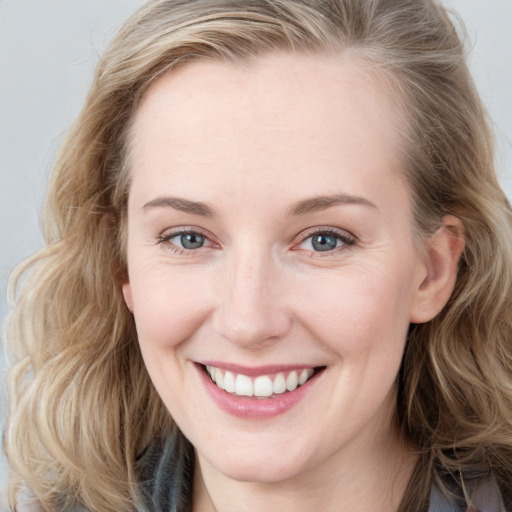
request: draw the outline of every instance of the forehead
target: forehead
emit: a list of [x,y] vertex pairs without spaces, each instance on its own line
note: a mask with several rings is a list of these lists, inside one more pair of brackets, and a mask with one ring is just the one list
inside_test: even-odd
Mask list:
[[[136,114],[131,133],[132,168],[134,184],[158,168],[160,179],[175,187],[186,169],[187,181],[206,180],[217,187],[216,179],[220,178],[233,186],[269,172],[276,180],[284,177],[283,185],[288,185],[291,178],[296,185],[318,186],[311,180],[324,173],[342,178],[344,165],[362,178],[374,181],[391,169],[400,170],[400,126],[402,122],[400,110],[391,94],[386,77],[370,71],[348,55],[301,55],[276,54],[259,57],[244,65],[220,61],[199,61],[187,64],[161,78],[150,87]],[[348,194],[356,191],[342,190]]]

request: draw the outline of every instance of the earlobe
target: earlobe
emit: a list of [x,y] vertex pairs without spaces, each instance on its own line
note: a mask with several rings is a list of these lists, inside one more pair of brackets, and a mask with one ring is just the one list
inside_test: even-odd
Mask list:
[[131,285],[128,279],[126,282],[122,284],[122,291],[124,299],[125,302],[130,312],[133,313],[134,308],[133,307],[133,298],[131,286]]
[[442,224],[436,232],[427,242],[425,261],[426,274],[417,287],[411,308],[410,319],[411,323],[421,323],[428,322],[440,312],[448,301],[453,291],[456,282],[459,260],[464,248],[464,231],[462,223],[459,218],[449,215],[442,218]]

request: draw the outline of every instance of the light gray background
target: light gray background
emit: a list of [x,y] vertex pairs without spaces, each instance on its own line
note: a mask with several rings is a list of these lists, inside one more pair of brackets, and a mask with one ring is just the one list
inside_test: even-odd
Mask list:
[[[140,0],[0,0],[0,310],[0,320],[6,312],[5,291],[8,274],[16,263],[37,249],[42,243],[39,227],[40,212],[47,175],[65,131],[78,112],[86,94],[97,59],[123,19],[144,1]],[[499,146],[498,169],[504,187],[512,197],[512,0],[449,0],[466,22],[472,47],[471,64],[481,94],[495,122]]]
[[[64,132],[78,112],[85,96],[97,58],[122,22],[137,6],[142,5],[143,0],[0,0],[0,322],[6,311],[5,292],[8,274],[16,263],[38,249],[42,243],[39,227],[40,212],[46,179]],[[465,19],[472,48],[470,63],[480,92],[495,123],[498,146],[498,171],[505,190],[512,198],[512,0],[446,0]]]

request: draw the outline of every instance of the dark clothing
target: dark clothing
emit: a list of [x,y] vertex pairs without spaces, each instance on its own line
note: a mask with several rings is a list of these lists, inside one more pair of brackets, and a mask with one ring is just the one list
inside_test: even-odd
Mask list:
[[[189,510],[192,487],[194,457],[192,445],[179,433],[178,435],[163,441],[153,443],[140,459],[138,465],[141,482],[141,492],[142,500],[140,512],[188,512]],[[475,489],[473,498],[478,508],[477,512],[506,512],[497,485],[491,481]],[[465,512],[467,511],[451,503],[435,486],[431,493],[428,512]]]
[[170,436],[167,440],[153,443],[140,458],[137,465],[140,484],[141,503],[137,509],[141,512],[188,512],[189,510],[192,487],[194,457],[193,448],[183,435]]
[[[139,498],[136,507],[137,512],[190,512],[194,466],[194,451],[191,445],[181,433],[153,442],[137,461],[137,472],[139,480]],[[467,491],[471,495],[476,508],[469,508],[465,505],[458,505],[446,498],[435,485],[431,492],[428,512],[507,512],[500,491],[493,479],[482,485],[469,487]],[[27,495],[20,505],[19,512],[42,512],[36,502]],[[59,509],[63,512],[88,512],[83,506],[76,505]],[[416,510],[406,512],[420,512]]]

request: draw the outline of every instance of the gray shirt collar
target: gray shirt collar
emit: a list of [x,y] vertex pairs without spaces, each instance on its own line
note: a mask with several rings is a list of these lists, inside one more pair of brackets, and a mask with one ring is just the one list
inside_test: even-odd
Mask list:
[[[486,483],[477,487],[472,490],[474,504],[476,508],[468,509],[468,512],[506,512],[500,492],[496,483],[493,479]],[[434,486],[431,493],[430,500],[429,512],[464,512],[444,496],[436,486]]]

